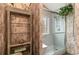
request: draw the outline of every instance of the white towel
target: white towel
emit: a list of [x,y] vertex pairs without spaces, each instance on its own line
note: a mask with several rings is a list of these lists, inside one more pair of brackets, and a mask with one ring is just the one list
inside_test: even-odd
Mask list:
[[46,48],[48,46],[44,44],[43,43],[42,48]]

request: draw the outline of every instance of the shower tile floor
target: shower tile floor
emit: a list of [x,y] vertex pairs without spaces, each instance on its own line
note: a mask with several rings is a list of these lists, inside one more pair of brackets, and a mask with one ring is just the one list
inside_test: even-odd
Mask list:
[[62,48],[57,46],[56,47],[50,46],[46,48],[43,54],[44,55],[60,55],[65,54],[65,49],[64,48],[60,49]]

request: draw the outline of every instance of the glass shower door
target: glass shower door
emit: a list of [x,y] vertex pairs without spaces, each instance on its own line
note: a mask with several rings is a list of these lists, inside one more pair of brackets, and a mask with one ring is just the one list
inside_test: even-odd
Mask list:
[[43,15],[44,13],[43,18],[43,23],[44,21],[43,26],[43,31],[44,29],[42,39],[43,39],[42,42],[43,42],[43,46],[46,46],[44,47],[43,48],[43,54],[46,55],[60,54],[64,53],[65,49],[65,21],[64,17],[59,16],[57,13],[53,13],[46,11],[44,11]]
[[52,29],[53,29],[52,32],[54,42],[54,46],[55,54],[61,54],[65,52],[65,18],[60,16],[56,14],[56,16],[55,14],[53,18]]

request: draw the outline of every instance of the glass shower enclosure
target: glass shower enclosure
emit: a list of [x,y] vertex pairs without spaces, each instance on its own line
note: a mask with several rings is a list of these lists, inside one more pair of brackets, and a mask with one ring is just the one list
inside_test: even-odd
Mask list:
[[44,10],[43,13],[44,11],[43,16],[43,21],[44,23],[43,28],[44,26],[43,31],[43,47],[44,51],[43,49],[43,55],[60,55],[65,53],[65,18],[61,16],[59,16],[56,12],[52,12]]

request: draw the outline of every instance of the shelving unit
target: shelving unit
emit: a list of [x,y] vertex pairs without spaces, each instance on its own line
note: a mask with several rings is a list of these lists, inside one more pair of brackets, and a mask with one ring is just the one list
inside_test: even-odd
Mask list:
[[[21,10],[16,8],[12,8],[10,7],[8,8],[7,9],[7,43],[6,41],[7,45],[7,52],[8,56],[10,54],[15,54],[15,50],[20,49],[21,51],[17,51],[20,52],[23,54],[28,54],[26,55],[31,54],[32,54],[32,21],[31,17],[32,19],[31,14],[29,11]],[[23,48],[27,50],[23,50],[23,52],[21,49]]]

